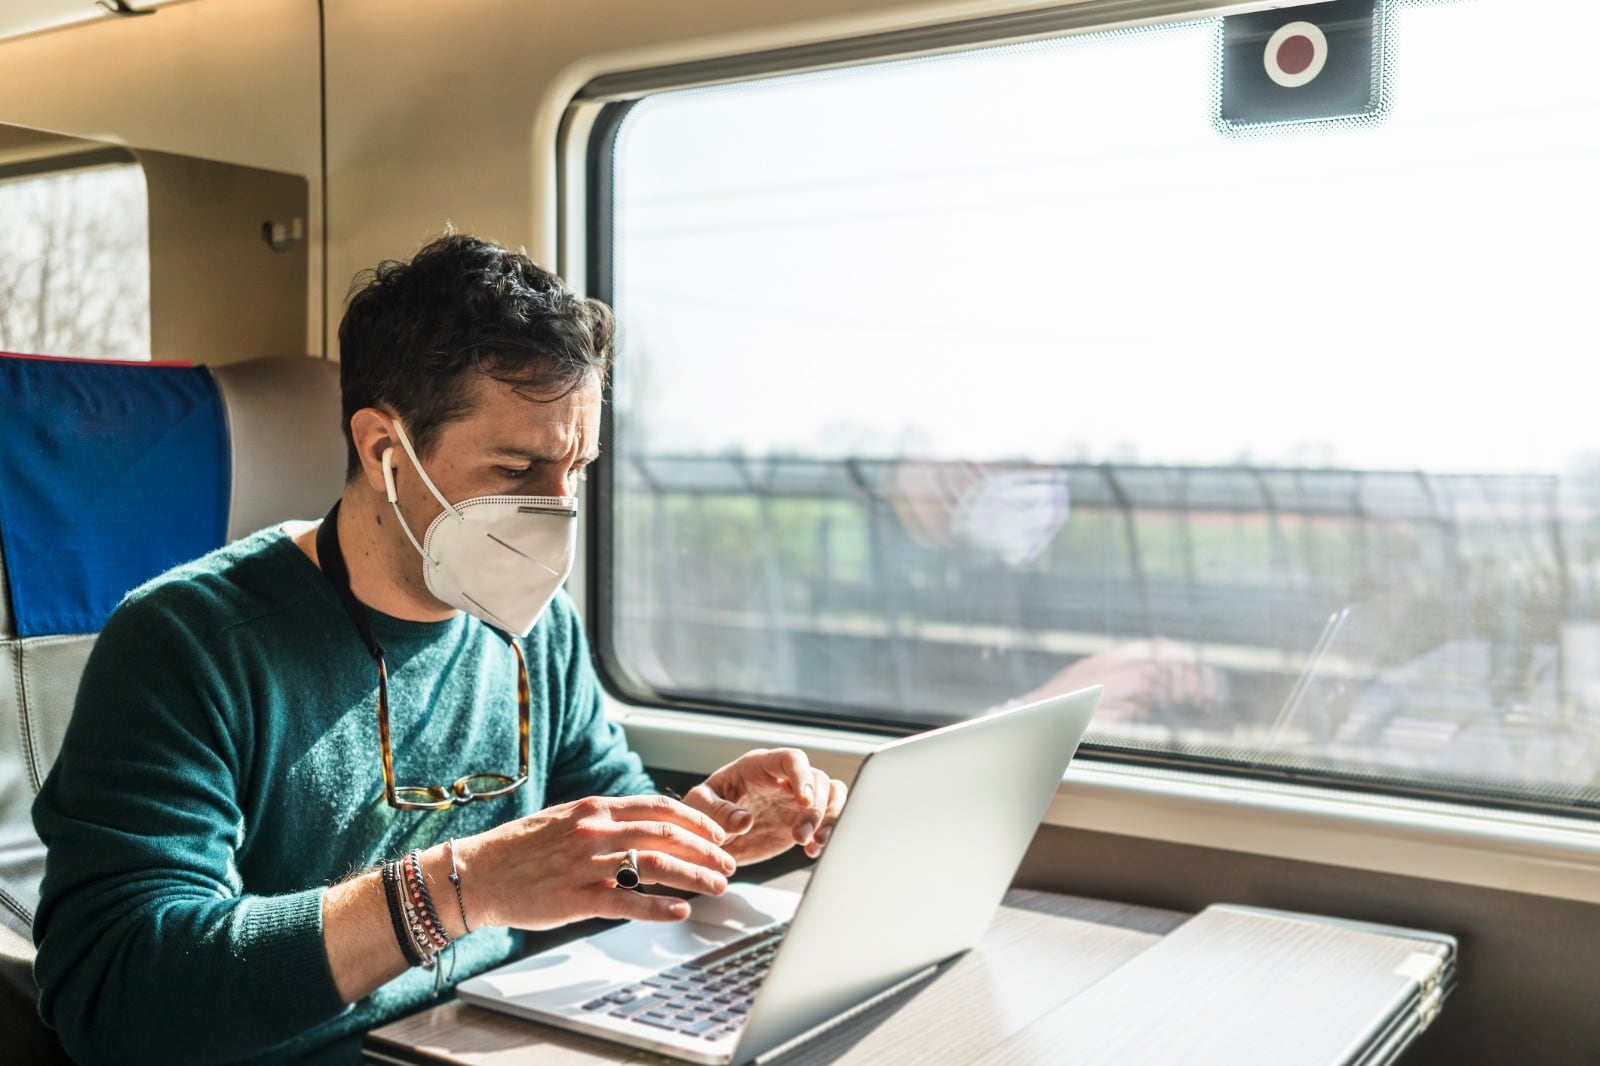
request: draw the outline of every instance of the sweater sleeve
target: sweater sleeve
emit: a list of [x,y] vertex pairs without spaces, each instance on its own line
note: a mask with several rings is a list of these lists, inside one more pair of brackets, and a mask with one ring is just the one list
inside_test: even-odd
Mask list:
[[578,614],[563,594],[552,604],[560,610],[551,648],[558,651],[552,666],[563,671],[558,685],[551,688],[564,694],[560,740],[549,781],[548,803],[557,804],[593,795],[621,796],[655,793],[657,789],[639,758],[627,746],[622,727],[605,716],[601,688]]
[[41,1012],[77,1062],[221,1062],[261,1052],[345,1010],[335,989],[322,940],[320,887],[274,897],[246,894],[234,859],[247,831],[237,798],[250,770],[250,728],[239,681],[227,681],[203,642],[182,620],[192,615],[149,598],[129,601],[108,623],[87,665],[61,752],[35,803],[33,819],[49,853],[34,929]]

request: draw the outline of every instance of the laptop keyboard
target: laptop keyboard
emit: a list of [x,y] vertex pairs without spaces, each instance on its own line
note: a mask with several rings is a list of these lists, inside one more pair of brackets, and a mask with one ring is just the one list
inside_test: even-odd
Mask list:
[[728,943],[646,979],[582,1004],[584,1010],[604,1013],[652,1028],[669,1030],[714,1041],[736,1032],[743,1024],[760,983],[765,977],[778,946],[788,926],[786,922]]

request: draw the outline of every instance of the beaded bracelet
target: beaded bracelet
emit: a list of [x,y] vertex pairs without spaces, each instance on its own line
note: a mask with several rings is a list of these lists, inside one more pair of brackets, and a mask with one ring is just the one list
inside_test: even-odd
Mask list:
[[[433,934],[429,928],[426,917],[419,909],[409,888],[409,884],[403,884],[404,901],[411,924],[411,931],[423,960],[423,968],[431,968],[438,950],[435,944]],[[406,865],[402,859],[402,879],[406,881]]]
[[402,868],[410,895],[410,901],[416,913],[430,960],[450,945],[451,939],[444,931],[435,909],[425,881],[421,872],[421,854],[414,850],[405,855]]
[[408,964],[412,966],[424,965],[425,959],[412,932],[402,885],[401,863],[392,860],[382,863],[382,879],[396,939]]

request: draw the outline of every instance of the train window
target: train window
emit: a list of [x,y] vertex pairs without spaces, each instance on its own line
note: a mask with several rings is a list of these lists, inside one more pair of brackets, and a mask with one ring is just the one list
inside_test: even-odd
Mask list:
[[108,153],[86,153],[82,164],[54,170],[50,160],[8,165],[0,160],[0,351],[145,361],[151,358],[149,228],[145,176],[138,163],[95,161]]
[[1376,114],[1238,134],[1218,114],[1222,20],[1188,22],[638,95],[606,140],[598,286],[617,308],[622,334],[600,537],[598,644],[609,679],[633,700],[890,727],[933,724],[1055,689],[1103,681],[1108,693],[1089,740],[1100,755],[1567,811],[1600,806],[1600,432],[1594,418],[1592,311],[1600,233],[1600,82],[1530,41],[1600,36],[1600,8],[1580,2],[1389,3],[1385,105]]

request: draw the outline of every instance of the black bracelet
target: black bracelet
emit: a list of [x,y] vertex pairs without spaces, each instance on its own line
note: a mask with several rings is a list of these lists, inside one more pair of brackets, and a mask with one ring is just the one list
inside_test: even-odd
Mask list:
[[391,859],[382,865],[382,877],[389,910],[397,941],[409,965],[414,966],[422,965],[425,961],[410,934],[400,893],[404,890],[399,862]]

